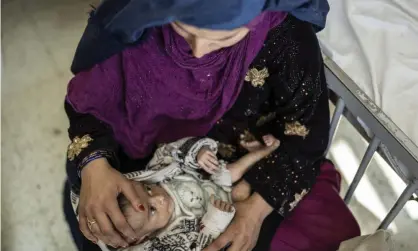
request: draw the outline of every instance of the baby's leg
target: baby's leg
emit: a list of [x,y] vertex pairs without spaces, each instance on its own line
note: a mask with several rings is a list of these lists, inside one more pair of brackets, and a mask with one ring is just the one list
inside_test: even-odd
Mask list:
[[250,167],[263,158],[267,156],[279,147],[280,143],[274,136],[268,135],[263,137],[265,144],[257,149],[250,152],[235,162],[227,165],[228,170],[231,172],[232,182],[236,182],[238,180],[247,172]]
[[251,186],[244,180],[242,180],[236,185],[232,188],[232,192],[231,194],[233,202],[237,202],[245,200],[250,196],[251,190]]

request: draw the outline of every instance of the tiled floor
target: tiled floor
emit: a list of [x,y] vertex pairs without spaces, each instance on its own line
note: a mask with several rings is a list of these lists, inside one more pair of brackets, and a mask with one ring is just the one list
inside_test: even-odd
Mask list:
[[[64,177],[64,166],[65,150],[68,143],[66,135],[67,122],[63,109],[63,101],[67,83],[71,76],[68,70],[73,52],[85,24],[90,1],[78,0],[2,0],[2,44],[3,68],[2,91],[2,243],[1,251],[44,251],[51,250],[70,251],[75,249],[70,237],[61,212],[61,194]],[[379,219],[384,211],[389,209],[397,193],[388,184],[388,179],[375,162],[367,172],[371,186],[381,198],[381,211],[371,212],[364,204],[354,201],[353,209],[366,233],[375,228]],[[418,222],[404,211],[395,221],[399,250],[414,250],[418,245]],[[342,166],[348,161],[337,159],[338,151],[347,147],[353,151],[352,161],[360,157],[365,146],[359,137],[358,141],[352,137],[353,133],[347,124],[343,123],[330,155]],[[378,204],[380,200],[369,200]],[[353,165],[347,169],[355,170]],[[369,187],[363,186],[366,192]]]

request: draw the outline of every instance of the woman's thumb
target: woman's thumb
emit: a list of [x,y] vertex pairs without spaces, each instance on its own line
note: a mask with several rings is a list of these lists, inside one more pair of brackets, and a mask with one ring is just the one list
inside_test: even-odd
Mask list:
[[131,182],[127,180],[123,186],[121,187],[122,189],[121,193],[124,195],[131,204],[136,211],[144,211],[144,206],[141,204],[139,196],[134,186]]

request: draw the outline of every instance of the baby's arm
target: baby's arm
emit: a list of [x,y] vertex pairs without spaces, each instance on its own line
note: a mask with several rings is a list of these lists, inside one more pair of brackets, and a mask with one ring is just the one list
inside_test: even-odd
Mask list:
[[149,163],[147,169],[151,169],[155,166],[162,165],[166,165],[170,164],[173,160],[182,163],[186,166],[192,168],[197,169],[201,168],[198,162],[198,156],[204,149],[212,152],[216,153],[217,149],[217,143],[213,140],[209,138],[187,137],[171,143],[164,144],[157,149],[153,157]]
[[214,241],[220,234],[224,232],[229,225],[233,218],[235,214],[235,209],[230,203],[219,200],[215,200],[213,196],[211,196],[210,203],[209,202],[206,214],[203,217],[201,221],[201,229],[198,236],[197,245],[202,249],[204,248]]
[[278,148],[280,144],[279,140],[278,140],[271,135],[268,135],[263,137],[264,145],[260,144],[260,146],[251,150],[250,152],[239,159],[235,162],[231,163],[227,165],[227,169],[230,171],[232,179],[232,183],[234,183],[240,179],[250,168],[250,167],[263,158],[266,157]]

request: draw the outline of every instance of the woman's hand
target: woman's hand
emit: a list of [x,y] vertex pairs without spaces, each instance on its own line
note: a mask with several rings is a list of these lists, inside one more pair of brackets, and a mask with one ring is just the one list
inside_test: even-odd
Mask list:
[[250,197],[246,201],[235,203],[236,213],[234,219],[225,232],[203,251],[218,251],[225,247],[231,243],[231,245],[228,249],[228,251],[245,251],[252,250],[257,242],[261,226],[265,218],[271,213],[272,209],[259,194],[255,193]]
[[86,238],[96,243],[99,239],[109,245],[116,247],[126,247],[130,243],[135,242],[135,234],[132,228],[127,222],[120,209],[117,200],[118,194],[123,193],[135,209],[141,210],[140,201],[136,192],[131,182],[116,170],[112,168],[105,158],[101,158],[91,162],[84,167],[81,174],[82,182],[80,194],[79,211],[79,225],[82,232]]

